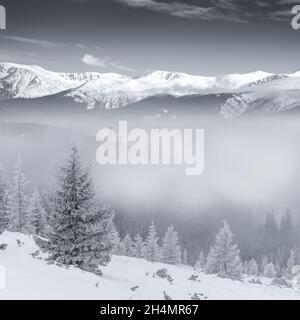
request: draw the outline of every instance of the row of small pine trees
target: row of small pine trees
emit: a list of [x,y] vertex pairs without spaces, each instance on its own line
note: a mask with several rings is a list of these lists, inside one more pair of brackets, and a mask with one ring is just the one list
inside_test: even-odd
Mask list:
[[161,245],[159,237],[157,236],[156,227],[152,221],[152,223],[149,228],[148,235],[145,240],[138,234],[134,237],[133,241],[130,236],[131,235],[126,235],[123,240],[120,240],[119,236],[116,237],[117,240],[113,250],[113,254],[119,255],[139,258],[143,258],[151,262],[161,262],[169,264],[177,265],[182,263],[182,261],[186,260],[186,252],[183,252],[183,258],[181,248],[179,244],[179,240],[178,233],[175,231],[173,226],[169,227],[166,232]]
[[[246,261],[242,262],[240,256],[240,252],[236,244],[233,243],[233,234],[226,220],[223,226],[216,236],[214,244],[211,247],[207,256],[201,251],[198,259],[194,266],[195,270],[202,271],[211,274],[218,274],[219,276],[237,279],[243,275],[256,276],[263,276],[271,278],[280,277],[284,275],[288,278],[292,276],[292,270],[295,264],[295,255],[293,249],[288,260],[286,268],[280,268],[269,261],[265,255],[260,266],[253,257],[250,261]],[[117,233],[116,238],[117,240],[113,250],[113,254],[124,256],[142,258],[152,262],[160,262],[175,265],[183,264],[188,266],[187,251],[182,251],[179,242],[179,237],[173,226],[168,228],[162,240],[157,236],[156,228],[153,221],[149,228],[148,235],[145,240],[138,234],[133,239],[127,234],[122,241]]]
[[26,178],[22,168],[22,159],[19,157],[15,166],[12,180],[10,181],[7,177],[3,167],[0,163],[0,232],[7,229],[14,231],[41,235],[45,233],[47,224],[47,216],[43,204],[42,198],[37,188],[31,195],[26,189],[30,182]]

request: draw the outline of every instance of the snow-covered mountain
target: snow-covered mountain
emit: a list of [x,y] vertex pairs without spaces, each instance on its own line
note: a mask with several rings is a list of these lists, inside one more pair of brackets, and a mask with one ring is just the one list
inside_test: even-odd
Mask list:
[[231,92],[242,88],[256,81],[270,76],[270,74],[262,72],[258,72],[247,74],[228,75],[219,77],[207,77],[191,75],[181,73],[161,71],[156,71],[147,75],[136,78],[132,78],[120,77],[108,83],[102,79],[88,82],[81,87],[70,91],[67,95],[72,97],[77,101],[87,104],[91,108],[97,106],[109,109],[119,108],[142,100],[149,97],[160,95],[171,95],[177,97],[200,94],[201,95],[216,93]]
[[217,95],[225,93],[229,94],[228,99],[215,109],[220,109],[221,115],[227,118],[236,117],[253,110],[264,113],[284,111],[300,106],[300,70],[290,74],[273,74],[261,71],[243,74],[234,74],[208,77],[175,72],[157,71],[135,78],[113,73],[99,73],[95,72],[79,73],[60,73],[48,71],[37,66],[21,65],[3,62],[0,66],[0,99],[6,99],[21,98],[28,99],[58,95],[70,98],[82,104],[89,109],[97,108],[116,109],[156,96],[172,96],[176,98],[195,95]]
[[233,118],[248,112],[256,112],[265,114],[268,113],[273,113],[286,111],[300,107],[300,72],[297,72],[290,75],[281,76],[258,83],[252,86],[249,90],[236,93],[226,100],[221,106],[220,113],[226,118]]
[[[251,283],[252,278],[246,278],[242,281],[235,281],[220,278],[215,275],[208,275],[198,272],[187,266],[175,266],[148,262],[142,259],[114,256],[108,266],[101,268],[103,277],[74,268],[51,263],[45,260],[46,255],[40,251],[31,237],[18,233],[4,232],[0,237],[0,244],[7,244],[6,248],[0,249],[0,265],[2,273],[0,275],[0,300],[28,299],[62,299],[66,300],[70,299],[115,300],[133,300],[138,299],[151,300],[155,299],[162,300],[167,298],[189,300],[224,299],[246,300],[283,299],[293,300],[300,299],[300,293],[296,278],[294,282],[294,288],[280,288],[270,284],[273,279],[261,278],[262,284]],[[167,272],[168,277],[162,277],[161,274]]]
[[137,78],[133,78],[113,73],[107,73],[103,74],[90,72],[86,73],[57,73],[45,70],[37,66],[20,65],[9,63],[2,63],[0,66],[0,98],[4,99],[17,98],[35,98],[54,94],[70,90],[66,95],[72,97],[77,101],[87,104],[91,107],[96,105],[107,108],[117,108],[143,99],[147,97],[163,94],[166,95],[182,96],[196,94],[218,93],[236,90],[267,77],[272,75],[264,72],[257,72],[245,74],[238,74],[215,77],[206,77],[174,72],[157,71]]
[[80,80],[68,80],[64,75],[48,71],[36,66],[18,65],[16,64],[7,63],[3,64],[0,64],[0,99],[23,98],[34,98],[46,96],[58,93],[80,85]]

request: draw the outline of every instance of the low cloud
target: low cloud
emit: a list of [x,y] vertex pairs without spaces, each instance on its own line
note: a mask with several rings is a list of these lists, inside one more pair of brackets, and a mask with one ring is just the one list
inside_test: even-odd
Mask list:
[[111,60],[109,57],[105,57],[101,58],[97,57],[92,54],[85,54],[82,58],[82,63],[91,66],[103,68],[111,68],[118,69],[123,71],[134,72],[135,70],[129,68],[124,66],[121,64]]
[[246,22],[234,12],[228,12],[224,13],[222,9],[228,9],[236,11],[237,8],[236,1],[227,0],[217,1],[211,1],[211,5],[207,6],[201,6],[192,4],[188,4],[181,2],[162,2],[155,0],[115,0],[115,1],[123,3],[128,6],[135,8],[144,8],[149,10],[161,12],[169,14],[173,16],[190,19],[215,20],[228,20],[238,22]]

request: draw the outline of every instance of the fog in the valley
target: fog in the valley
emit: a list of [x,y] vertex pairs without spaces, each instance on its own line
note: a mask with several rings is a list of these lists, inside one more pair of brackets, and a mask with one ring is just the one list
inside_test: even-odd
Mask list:
[[[217,112],[204,113],[193,110],[185,113],[176,108],[166,110],[162,107],[145,108],[141,110],[133,109],[126,109],[106,111],[82,110],[82,106],[77,108],[44,106],[40,109],[31,102],[31,108],[22,109],[21,102],[1,108],[0,137],[0,159],[10,176],[18,155],[22,156],[25,173],[31,182],[28,188],[37,187],[48,190],[55,181],[55,171],[68,152],[74,140],[79,146],[82,158],[87,166],[91,164],[98,198],[113,205],[123,207],[155,207],[166,208],[193,207],[210,208],[214,206],[237,206],[244,209],[251,208],[255,212],[272,209],[277,213],[289,208],[296,214],[299,207],[300,170],[300,155],[298,138],[300,133],[299,120],[287,114],[267,115],[259,115],[226,120],[220,117]],[[111,165],[101,166],[96,161],[96,151],[101,144],[96,141],[96,134],[100,129],[107,128],[114,129],[118,133],[118,120],[128,120],[128,131],[135,128],[156,129],[166,128],[197,129],[205,129],[205,166],[203,174],[199,176],[185,176],[186,165]]]

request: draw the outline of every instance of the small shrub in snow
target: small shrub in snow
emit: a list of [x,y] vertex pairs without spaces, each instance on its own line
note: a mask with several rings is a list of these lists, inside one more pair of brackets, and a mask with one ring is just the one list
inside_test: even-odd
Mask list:
[[166,279],[167,280],[172,284],[174,280],[168,273],[168,270],[165,268],[161,269],[157,270],[157,271],[155,275],[156,276],[162,279]]
[[164,300],[172,300],[172,299],[164,290],[163,292],[164,296]]
[[134,292],[139,288],[139,286],[135,286],[130,289],[130,290]]
[[271,285],[276,286],[282,288],[292,288],[292,284],[287,281],[284,277],[280,277],[282,278],[276,278],[272,281]]
[[18,246],[20,247],[24,245],[24,242],[21,242],[18,238],[16,241]]
[[38,247],[42,249],[43,250],[47,251],[49,248],[49,240],[46,239],[39,236],[34,235],[33,238]]
[[198,301],[203,299],[207,299],[208,298],[203,295],[205,294],[199,293],[194,293],[194,294],[191,298],[191,300],[196,300],[194,301],[198,300]]
[[194,281],[198,281],[199,276],[197,275],[191,275],[189,279],[187,280]]
[[261,285],[262,283],[260,279],[258,278],[254,279],[256,278],[252,278],[249,282],[250,283],[257,284]]
[[164,279],[168,277],[169,275],[168,276],[168,271],[165,267],[164,269],[161,269],[157,270],[156,275],[161,278]]
[[8,245],[6,244],[0,244],[0,250],[4,250],[3,251],[7,249]]

